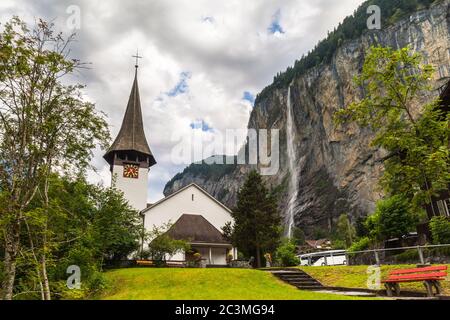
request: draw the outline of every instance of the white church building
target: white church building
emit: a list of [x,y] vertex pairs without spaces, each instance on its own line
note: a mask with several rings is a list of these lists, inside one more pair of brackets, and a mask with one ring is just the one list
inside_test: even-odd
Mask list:
[[[227,256],[231,254],[235,260],[237,256],[237,251],[229,242],[225,240],[221,231],[225,224],[232,221],[231,213],[229,209],[196,184],[191,184],[151,205],[147,204],[148,177],[151,167],[155,165],[156,161],[149,147],[144,130],[137,77],[137,65],[131,92],[121,128],[115,140],[104,156],[105,160],[110,164],[110,170],[112,174],[112,186],[123,192],[124,196],[132,207],[140,211],[145,229],[149,231],[155,226],[160,227],[170,223],[171,227],[167,232],[169,236],[177,240],[185,240],[189,242],[191,247],[190,252],[181,252],[171,257],[167,257],[168,262],[181,263],[193,259],[193,253],[200,253],[207,265],[225,265]],[[144,243],[144,250],[148,244]]]

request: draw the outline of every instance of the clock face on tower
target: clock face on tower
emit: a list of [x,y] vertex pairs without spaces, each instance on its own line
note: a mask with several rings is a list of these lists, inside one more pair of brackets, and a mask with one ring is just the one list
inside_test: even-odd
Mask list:
[[139,177],[139,165],[133,164],[124,164],[123,171],[123,176],[126,178],[138,179]]

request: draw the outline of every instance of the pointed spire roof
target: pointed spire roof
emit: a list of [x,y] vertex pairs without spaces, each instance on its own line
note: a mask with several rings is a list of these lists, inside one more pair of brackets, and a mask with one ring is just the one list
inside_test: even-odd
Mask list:
[[115,140],[104,156],[105,159],[111,164],[114,158],[114,153],[121,151],[133,151],[149,157],[149,167],[153,166],[156,162],[153,156],[146,139],[143,124],[137,76],[137,65],[133,84],[129,98],[128,104],[126,109],[121,128]]

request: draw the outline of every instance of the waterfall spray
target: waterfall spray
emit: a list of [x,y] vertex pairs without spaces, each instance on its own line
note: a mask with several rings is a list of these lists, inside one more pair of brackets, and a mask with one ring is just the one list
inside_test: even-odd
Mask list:
[[295,205],[298,194],[298,171],[297,167],[300,163],[297,163],[296,149],[295,145],[296,131],[294,121],[294,115],[292,106],[291,101],[291,90],[290,85],[288,89],[287,104],[287,120],[286,124],[287,144],[287,150],[290,178],[289,195],[288,210],[287,212],[289,220],[288,225],[288,237],[292,239],[292,231],[295,225],[294,219],[295,215]]

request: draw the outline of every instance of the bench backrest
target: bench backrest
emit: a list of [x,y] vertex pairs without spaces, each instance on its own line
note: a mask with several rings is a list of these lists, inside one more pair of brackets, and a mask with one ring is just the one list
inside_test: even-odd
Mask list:
[[144,265],[148,265],[153,264],[153,261],[149,260],[138,260],[137,259],[136,264],[140,265],[140,264]]
[[389,273],[390,276],[401,275],[415,274],[428,273],[432,273],[436,272],[437,273],[441,273],[447,270],[448,266],[429,266],[431,267],[418,268],[410,269],[406,269],[394,270]]

